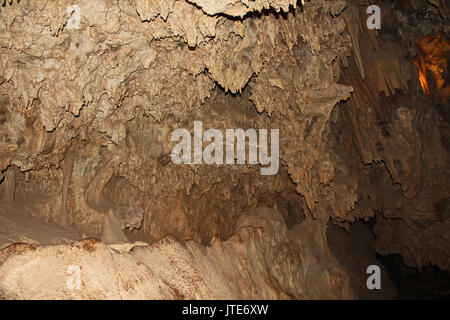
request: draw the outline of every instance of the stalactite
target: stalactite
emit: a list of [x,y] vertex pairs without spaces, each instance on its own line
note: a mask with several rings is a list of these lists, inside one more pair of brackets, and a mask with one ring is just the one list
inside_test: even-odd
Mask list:
[[15,167],[11,166],[6,170],[6,172],[5,177],[3,182],[4,194],[4,200],[9,201],[13,201],[15,197],[16,181],[15,182],[16,176],[16,171]]

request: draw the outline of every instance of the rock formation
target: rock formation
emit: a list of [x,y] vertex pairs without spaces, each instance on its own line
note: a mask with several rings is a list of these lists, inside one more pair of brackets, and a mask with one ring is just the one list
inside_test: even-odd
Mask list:
[[[449,149],[448,15],[450,2],[409,0],[389,4],[376,0],[382,11],[382,28],[374,31],[366,27],[368,0],[304,1],[282,0],[178,0],[56,1],[4,0],[0,12],[0,298],[78,298],[239,299],[396,298],[396,288],[385,275],[383,291],[368,292],[360,283],[365,280],[367,265],[381,264],[376,255],[400,255],[407,267],[420,269],[429,265],[450,272]],[[173,164],[171,133],[181,127],[193,132],[194,121],[202,121],[204,129],[279,129],[279,169],[277,175],[260,175],[261,165]],[[80,266],[81,288],[67,289],[67,266]],[[371,228],[359,228],[354,225],[371,220]],[[359,239],[365,248],[347,244]],[[355,233],[339,233],[338,227]]]

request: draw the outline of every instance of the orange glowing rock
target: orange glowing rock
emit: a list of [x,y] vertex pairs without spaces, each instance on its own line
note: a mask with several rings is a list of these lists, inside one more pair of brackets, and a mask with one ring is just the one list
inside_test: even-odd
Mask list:
[[419,77],[420,83],[425,94],[430,95],[430,90],[426,73],[428,69],[433,75],[435,85],[441,96],[445,97],[449,90],[445,89],[449,86],[444,87],[445,81],[445,76],[447,73],[448,64],[446,54],[450,49],[450,43],[449,43],[442,39],[441,35],[429,35],[418,42],[418,54],[414,61],[419,70]]

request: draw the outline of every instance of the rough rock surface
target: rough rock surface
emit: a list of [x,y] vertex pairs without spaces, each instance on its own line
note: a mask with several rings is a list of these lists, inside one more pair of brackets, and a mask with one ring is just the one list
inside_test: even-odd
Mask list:
[[[49,245],[45,246],[18,244],[8,246],[0,251],[0,294],[9,298],[32,299],[218,299],[314,299],[351,298],[355,296],[345,274],[330,262],[333,258],[324,247],[324,238],[316,238],[320,233],[314,228],[311,219],[290,230],[286,226],[280,213],[266,208],[261,208],[241,217],[234,235],[224,242],[217,240],[208,248],[191,241],[183,245],[170,236],[150,245],[139,244],[128,250],[117,251],[93,238],[65,245]],[[70,287],[72,275],[69,266],[79,266],[80,284],[79,289]]]
[[[321,191],[319,185],[330,180],[334,169],[321,138],[331,111],[338,101],[349,98],[351,87],[336,84],[335,77],[338,61],[349,50],[350,44],[343,19],[329,14],[341,12],[346,4],[341,1],[320,3],[309,7],[310,14],[278,13],[268,12],[240,20],[230,19],[220,15],[207,15],[197,7],[184,1],[120,1],[114,5],[103,0],[94,5],[89,1],[79,2],[81,17],[80,29],[69,30],[65,27],[68,17],[63,8],[68,2],[60,1],[40,5],[34,2],[22,1],[2,8],[2,74],[7,75],[2,82],[5,139],[1,141],[4,151],[0,165],[1,170],[16,167],[26,176],[24,185],[17,178],[16,193],[44,193],[53,196],[47,206],[55,208],[36,213],[49,221],[60,222],[65,209],[70,223],[95,233],[100,233],[104,212],[135,204],[145,211],[144,229],[154,240],[171,233],[183,238],[208,242],[214,235],[229,236],[238,215],[264,194],[285,192],[285,199],[304,202],[312,212]],[[207,128],[279,128],[282,133],[281,175],[261,179],[258,168],[228,166],[215,168],[202,166],[180,167],[170,162],[170,132],[182,125],[192,128],[193,120],[202,120]],[[290,1],[255,1],[249,11],[270,5],[277,9],[289,7]],[[59,197],[62,181],[70,181],[67,199]],[[75,154],[74,161],[62,161],[68,152]],[[239,95],[235,98],[222,93],[218,87]],[[295,200],[295,189],[303,194],[305,199]],[[239,94],[248,84],[252,92]],[[297,186],[293,186],[286,173],[290,175]],[[300,120],[292,126],[293,119]],[[23,12],[29,12],[24,20]]]
[[[355,298],[363,296],[352,285],[352,268],[331,255],[326,238],[327,226],[333,223],[348,230],[353,222],[376,218],[374,250],[381,255],[400,254],[408,266],[420,268],[428,264],[450,271],[449,162],[449,120],[447,66],[448,38],[429,35],[448,34],[448,1],[412,1],[386,4],[381,31],[366,29],[366,0],[309,1],[275,0],[158,0],[78,1],[76,9],[66,10],[76,2],[68,0],[43,1],[11,0],[0,6],[0,218],[14,225],[26,215],[71,231],[63,242],[105,234],[105,243],[140,240],[152,244],[123,253],[112,252],[108,245],[91,240],[70,244],[48,245],[55,242],[33,233],[24,239],[0,229],[1,245],[23,242],[2,250],[0,261],[0,295],[27,298],[38,297],[38,283],[31,284],[32,277],[13,267],[31,260],[58,275],[45,297],[104,298],[233,298]],[[174,165],[170,159],[172,130],[183,127],[192,132],[194,120],[202,120],[204,128],[275,128],[280,130],[280,169],[276,176],[261,176],[259,165]],[[95,283],[92,272],[81,292],[64,292],[65,264],[83,260],[95,273],[107,270],[102,258],[119,266]],[[195,283],[185,288],[178,282],[169,282],[181,267]],[[274,208],[271,213],[242,215],[261,205]],[[80,13],[79,28],[73,28],[73,19]],[[122,276],[129,280],[129,290],[120,283]],[[237,287],[235,277],[242,277],[243,288]],[[170,255],[178,262],[170,266]],[[141,269],[148,277],[138,278]],[[428,91],[422,88],[428,78]],[[161,265],[152,261],[156,256]]]

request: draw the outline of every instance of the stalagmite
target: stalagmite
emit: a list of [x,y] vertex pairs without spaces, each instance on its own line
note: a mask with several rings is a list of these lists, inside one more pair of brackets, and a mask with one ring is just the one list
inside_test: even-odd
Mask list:
[[65,155],[63,169],[63,182],[62,189],[61,210],[60,223],[64,228],[70,225],[67,208],[68,206],[67,200],[68,196],[69,187],[72,175],[75,155],[74,151],[69,150]]
[[102,242],[109,244],[116,244],[129,242],[123,233],[122,229],[123,227],[119,218],[114,214],[111,208],[104,216],[102,232],[101,238]]

